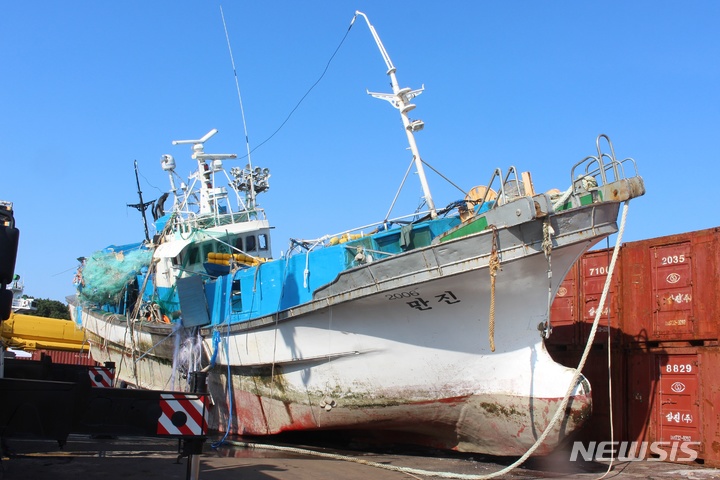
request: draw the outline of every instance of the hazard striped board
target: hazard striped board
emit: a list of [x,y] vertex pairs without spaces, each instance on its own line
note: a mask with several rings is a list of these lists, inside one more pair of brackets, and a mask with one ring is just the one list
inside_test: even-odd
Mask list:
[[206,434],[207,428],[207,414],[206,407],[207,394],[202,394],[182,393],[176,392],[174,393],[161,393],[160,397],[160,406],[162,412],[158,420],[157,431],[157,435],[182,436],[202,436]]
[[114,377],[114,370],[106,367],[89,367],[88,371],[92,387],[99,387],[108,388],[113,385]]

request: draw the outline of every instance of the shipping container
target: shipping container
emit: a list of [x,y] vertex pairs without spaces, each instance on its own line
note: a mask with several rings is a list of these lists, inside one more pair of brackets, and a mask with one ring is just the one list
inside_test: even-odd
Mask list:
[[[720,466],[720,386],[716,380],[720,371],[720,351],[718,347],[687,346],[674,348],[631,349],[627,355],[628,372],[627,409],[627,420],[628,440],[639,442],[663,442],[656,447],[667,452],[668,460],[684,461],[677,453],[678,449],[692,449],[698,452],[697,460],[709,466]],[[658,456],[649,451],[647,456]],[[673,459],[673,448],[676,453]]]
[[[582,310],[580,318],[580,345],[585,345],[589,339],[592,327],[599,308],[602,295],[610,270],[613,249],[602,249],[600,250],[590,251],[583,255],[578,263],[579,267],[580,286],[579,299]],[[610,285],[604,303],[593,343],[600,344],[608,344],[608,336],[611,335],[611,345],[621,345],[622,341],[619,302],[620,282],[622,267],[619,256],[613,271]]]
[[704,347],[700,348],[701,369],[699,373],[699,377],[702,396],[700,400],[701,412],[700,422],[703,435],[703,446],[702,457],[706,465],[715,467],[720,466],[720,383],[718,379],[720,375],[720,348],[716,347]]
[[[550,316],[553,332],[546,343],[550,345],[584,346],[588,340],[601,298],[608,274],[612,256],[613,249],[602,249],[587,252],[576,262],[558,289],[550,309]],[[623,345],[620,315],[619,298],[622,268],[618,257],[593,343],[598,344],[608,344],[608,333],[612,331],[611,344],[616,345]]]
[[39,361],[44,356],[50,357],[53,363],[75,365],[94,366],[101,365],[92,359],[89,352],[76,352],[53,350],[42,349],[40,350],[27,351],[33,356],[29,357],[17,357],[18,359],[27,360],[34,360]]
[[621,253],[623,269],[622,297],[621,301],[623,330],[629,343],[692,341],[696,342],[717,341],[720,313],[720,228],[714,228],[623,244]]
[[552,345],[561,345],[574,346],[578,344],[579,340],[579,330],[578,285],[578,263],[575,263],[572,267],[559,287],[551,306],[550,315],[552,329],[552,333],[547,339],[545,344]]
[[657,379],[656,381],[657,371],[654,364],[655,360],[652,353],[642,349],[637,350],[626,353],[627,377],[626,397],[621,400],[625,404],[627,436],[628,441],[645,442],[655,438],[655,423],[652,417],[655,407]]
[[[583,368],[582,372],[591,385],[592,399],[592,414],[574,438],[574,441],[590,442],[619,441],[626,441],[625,414],[626,383],[625,378],[625,352],[619,348],[609,349],[603,345],[593,344]],[[550,346],[548,350],[555,361],[563,365],[576,369],[581,359],[584,349],[556,347]]]

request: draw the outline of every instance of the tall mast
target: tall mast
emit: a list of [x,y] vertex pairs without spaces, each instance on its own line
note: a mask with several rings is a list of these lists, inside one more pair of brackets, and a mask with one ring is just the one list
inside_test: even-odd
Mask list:
[[414,132],[422,129],[424,125],[420,120],[411,121],[407,114],[417,106],[409,102],[423,92],[424,87],[417,90],[412,90],[409,88],[400,89],[395,74],[396,70],[375,29],[369,21],[366,15],[362,12],[356,10],[356,16],[361,15],[365,20],[385,62],[388,69],[387,73],[390,77],[393,94],[384,93],[366,92],[371,96],[388,101],[392,105],[399,110],[408,140],[410,148],[423,191],[425,201],[429,209],[432,218],[436,218],[437,214],[427,181],[422,162],[414,137]]

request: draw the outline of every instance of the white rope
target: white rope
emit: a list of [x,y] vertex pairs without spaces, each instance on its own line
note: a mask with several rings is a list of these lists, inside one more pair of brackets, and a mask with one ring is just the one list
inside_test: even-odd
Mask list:
[[[582,186],[585,190],[589,190],[597,187],[597,180],[591,175],[584,176],[579,176],[577,180],[581,181]],[[553,203],[553,209],[555,210],[564,204],[573,192],[575,181],[563,194],[562,194],[560,198]]]
[[226,441],[227,444],[244,448],[249,448],[271,450],[314,456],[336,460],[342,460],[387,470],[405,473],[411,475],[413,474],[446,478],[470,480],[478,480],[489,477],[473,475],[450,473],[452,472],[436,472],[398,466],[375,462],[352,456],[317,451],[294,447],[233,441]]
[[338,460],[343,460],[397,472],[443,478],[466,480],[484,480],[494,478],[508,473],[524,463],[544,441],[556,424],[564,414],[570,397],[575,388],[592,346],[593,342],[609,289],[626,221],[629,201],[626,201],[623,208],[622,219],[603,291],[586,346],[582,357],[563,400],[557,409],[552,419],[542,434],[528,451],[514,463],[499,471],[484,475],[464,474],[449,472],[437,472],[397,466],[374,462],[350,456],[321,452],[293,447],[231,441],[225,442],[231,445],[247,448],[266,449],[309,455]]
[[620,226],[609,269],[608,274],[589,336],[581,359],[562,402],[556,411],[550,423],[543,433],[536,442],[519,460],[502,470],[485,478],[492,478],[500,474],[506,473],[520,465],[534,452],[545,439],[549,435],[550,431],[563,415],[569,401],[570,396],[575,388],[593,344],[594,339],[602,313],[609,289],[617,257],[621,243],[627,215],[628,205],[629,202],[625,202]]
[[[610,281],[617,257],[618,247],[621,241],[625,226],[629,201],[628,199],[624,205],[618,237],[611,261],[608,276],[599,305],[599,309],[594,320],[593,327],[588,341],[588,345],[592,344],[601,313],[603,309],[606,295],[609,290]],[[611,442],[614,440],[613,412],[612,392],[611,347],[611,334],[609,320],[608,323],[608,392],[610,412],[609,418]],[[614,451],[605,473],[596,480],[603,480],[611,472],[614,462]],[[587,356],[587,346],[586,351],[582,359],[583,363]]]
[[562,195],[559,199],[554,202],[553,203],[553,210],[557,210],[557,208],[564,204],[570,196],[573,191],[573,186],[570,186]]

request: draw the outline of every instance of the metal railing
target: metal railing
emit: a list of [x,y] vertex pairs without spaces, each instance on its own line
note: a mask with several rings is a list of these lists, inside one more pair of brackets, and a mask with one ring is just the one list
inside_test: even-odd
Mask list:
[[[574,165],[571,170],[571,182],[574,192],[587,189],[583,184],[587,182],[588,176],[594,178],[598,185],[603,185],[626,178],[625,169],[625,164],[631,164],[634,174],[633,176],[638,176],[637,166],[634,159],[628,158],[618,161],[615,154],[613,146],[607,135],[601,134],[596,138],[597,156],[589,156]],[[611,153],[603,153],[601,146],[601,139],[606,141]],[[576,174],[576,169],[584,167],[584,172]]]

